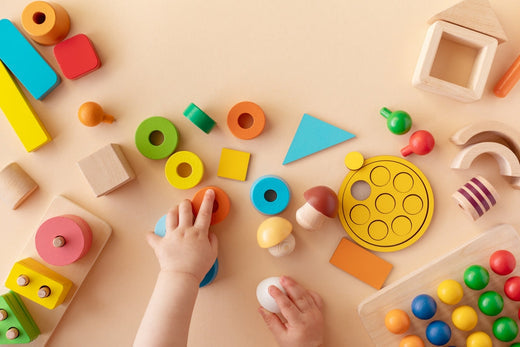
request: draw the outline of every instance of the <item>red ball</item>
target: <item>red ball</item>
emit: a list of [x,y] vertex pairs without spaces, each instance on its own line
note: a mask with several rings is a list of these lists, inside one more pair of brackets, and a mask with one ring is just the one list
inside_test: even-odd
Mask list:
[[507,279],[507,280],[504,285],[504,291],[508,298],[514,301],[520,301],[520,277],[518,276],[514,276]]
[[516,260],[513,254],[506,250],[498,250],[491,255],[489,261],[490,266],[493,271],[497,274],[502,275],[507,275],[511,273],[514,269],[516,265]]

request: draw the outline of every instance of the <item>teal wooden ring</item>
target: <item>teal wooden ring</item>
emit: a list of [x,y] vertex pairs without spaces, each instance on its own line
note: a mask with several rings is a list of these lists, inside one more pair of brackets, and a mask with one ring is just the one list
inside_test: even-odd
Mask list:
[[[250,198],[253,205],[259,212],[268,215],[274,215],[280,213],[288,206],[290,199],[290,192],[289,187],[283,179],[274,175],[265,175],[256,180],[251,187],[250,192]],[[267,200],[266,195],[267,191],[273,191],[276,195],[275,200]]]
[[[145,119],[138,127],[135,134],[135,143],[137,148],[141,154],[150,159],[162,159],[171,155],[177,147],[179,139],[179,134],[174,124],[166,118],[156,116]],[[152,144],[150,137],[155,130],[163,134],[164,141],[158,145]]]
[[211,131],[214,126],[215,126],[216,122],[198,107],[195,104],[191,103],[190,104],[183,113],[185,117],[187,117],[190,121],[207,134]]

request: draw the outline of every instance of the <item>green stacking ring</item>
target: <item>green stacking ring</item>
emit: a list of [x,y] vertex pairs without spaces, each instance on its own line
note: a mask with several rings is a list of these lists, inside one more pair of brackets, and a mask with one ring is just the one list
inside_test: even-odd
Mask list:
[[[141,154],[150,159],[162,159],[171,155],[175,150],[178,144],[179,138],[178,132],[174,124],[166,118],[157,116],[145,119],[138,127],[135,134],[135,143],[137,148]],[[151,142],[151,134],[156,131],[162,133],[164,139],[162,143],[156,145]]]
[[203,131],[208,134],[212,129],[215,126],[216,122],[198,107],[195,104],[191,103],[185,110],[183,114],[194,124]]

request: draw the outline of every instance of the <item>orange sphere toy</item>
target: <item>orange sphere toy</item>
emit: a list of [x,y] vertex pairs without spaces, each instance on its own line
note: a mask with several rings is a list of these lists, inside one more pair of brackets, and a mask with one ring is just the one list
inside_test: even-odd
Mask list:
[[91,127],[95,126],[103,122],[107,123],[111,123],[114,121],[114,117],[105,113],[100,105],[94,102],[84,102],[80,107],[78,113],[78,117],[82,124]]

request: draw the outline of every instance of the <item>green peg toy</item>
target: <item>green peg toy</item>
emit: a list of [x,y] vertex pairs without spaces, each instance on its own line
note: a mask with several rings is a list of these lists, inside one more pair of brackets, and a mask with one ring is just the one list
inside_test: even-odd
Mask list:
[[404,111],[399,110],[391,112],[388,108],[384,107],[380,109],[380,114],[387,119],[387,126],[390,131],[395,134],[400,135],[407,133],[410,129],[412,125],[412,120],[408,113]]

